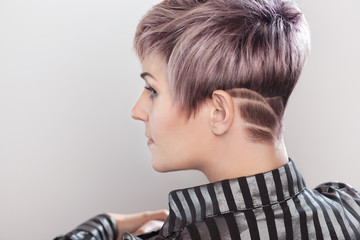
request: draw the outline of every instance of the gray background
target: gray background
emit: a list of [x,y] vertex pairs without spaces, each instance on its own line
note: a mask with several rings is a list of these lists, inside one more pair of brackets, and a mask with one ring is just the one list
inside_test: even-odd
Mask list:
[[[60,233],[66,232],[93,215],[109,211],[127,213],[167,207],[167,193],[172,189],[205,183],[206,179],[199,173],[194,171],[160,174],[152,170],[142,123],[130,119],[130,111],[142,89],[143,83],[139,76],[140,66],[132,50],[132,38],[139,19],[154,2],[143,0],[120,1],[116,0],[0,0],[0,239],[50,239]],[[322,182],[333,180],[345,181],[360,189],[359,175],[360,97],[359,69],[360,39],[359,0],[302,0],[298,2],[306,15],[312,31],[312,51],[300,81],[290,101],[286,115],[286,139],[289,155],[294,159],[306,178],[308,186],[313,187]]]

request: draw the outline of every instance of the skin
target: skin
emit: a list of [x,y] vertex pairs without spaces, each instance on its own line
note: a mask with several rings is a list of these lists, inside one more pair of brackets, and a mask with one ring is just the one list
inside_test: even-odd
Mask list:
[[160,229],[166,219],[168,215],[168,210],[160,210],[158,211],[154,211],[144,212],[133,214],[123,214],[107,213],[113,218],[114,218],[118,226],[119,235],[117,240],[121,240],[121,236],[126,232],[129,232],[134,235],[138,235]]
[[[153,54],[145,57],[142,61],[142,76],[145,82],[145,88],[133,108],[131,115],[133,119],[143,121],[145,125],[145,136],[149,139],[148,146],[152,157],[151,161],[153,167],[156,171],[163,172],[192,169],[198,170],[204,173],[210,182],[252,175],[273,170],[287,163],[288,157],[283,139],[272,142],[255,142],[250,140],[244,129],[245,124],[238,109],[238,100],[231,97],[227,92],[220,90],[214,91],[211,99],[206,100],[200,107],[196,113],[189,118],[185,111],[180,108],[178,102],[172,98],[167,76],[167,65],[159,55]],[[126,215],[110,214],[117,222],[121,234],[126,231],[136,234],[160,229],[168,214],[162,210],[160,215],[156,212],[152,214],[146,213],[141,213],[133,215]]]

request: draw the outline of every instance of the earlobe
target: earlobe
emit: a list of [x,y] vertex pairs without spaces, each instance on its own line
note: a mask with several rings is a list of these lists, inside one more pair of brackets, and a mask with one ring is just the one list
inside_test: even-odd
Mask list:
[[230,128],[233,122],[234,114],[234,105],[232,97],[226,92],[222,90],[217,90],[213,92],[211,102],[211,124],[212,132],[216,135],[222,135],[226,133]]

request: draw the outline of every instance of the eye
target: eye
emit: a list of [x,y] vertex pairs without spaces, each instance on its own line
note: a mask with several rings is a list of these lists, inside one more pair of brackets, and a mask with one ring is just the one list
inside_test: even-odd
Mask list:
[[156,97],[157,93],[158,92],[154,91],[156,90],[151,87],[149,87],[145,86],[145,89],[151,92],[150,98],[152,98]]

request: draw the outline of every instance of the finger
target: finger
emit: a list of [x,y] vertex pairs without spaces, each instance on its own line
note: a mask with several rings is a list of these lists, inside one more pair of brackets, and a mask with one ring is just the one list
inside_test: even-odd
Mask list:
[[144,220],[145,219],[147,219],[147,221],[154,220],[165,221],[169,214],[168,210],[160,210],[156,211],[151,211],[143,213],[145,214]]
[[153,220],[151,220],[143,225],[138,229],[134,232],[132,234],[136,236],[142,234],[151,232],[160,230],[164,223],[163,221]]

